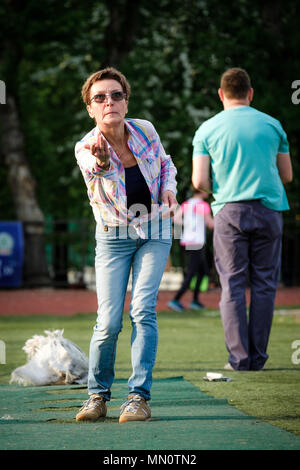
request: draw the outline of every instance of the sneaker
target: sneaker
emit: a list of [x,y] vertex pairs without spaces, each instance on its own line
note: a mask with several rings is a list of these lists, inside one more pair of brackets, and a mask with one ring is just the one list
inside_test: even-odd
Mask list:
[[151,419],[151,411],[149,406],[144,398],[139,395],[128,395],[128,399],[121,407],[121,411],[119,421],[121,423],[132,421],[145,421]]
[[229,363],[225,364],[224,369],[226,370],[233,371],[235,370],[232,365],[228,362]]
[[175,300],[172,300],[168,302],[168,304],[169,308],[170,308],[175,311],[180,312],[184,311],[184,307],[183,306],[179,301]]
[[200,302],[195,300],[191,302],[189,306],[190,309],[195,310],[203,309],[205,308],[204,304],[203,304]]
[[104,397],[101,395],[96,394],[92,394],[88,400],[84,402],[82,407],[79,412],[76,416],[76,421],[95,421],[102,417],[106,417],[107,409]]

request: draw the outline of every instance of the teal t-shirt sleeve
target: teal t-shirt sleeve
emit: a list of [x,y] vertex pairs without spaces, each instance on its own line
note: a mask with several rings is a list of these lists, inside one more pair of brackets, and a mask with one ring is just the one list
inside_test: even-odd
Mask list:
[[192,143],[193,145],[193,158],[197,157],[198,156],[205,155],[209,156],[209,153],[206,146],[205,142],[205,138],[202,132],[202,128],[200,127],[196,132]]
[[278,151],[278,153],[289,153],[289,143],[287,139],[287,135],[281,126],[281,139]]

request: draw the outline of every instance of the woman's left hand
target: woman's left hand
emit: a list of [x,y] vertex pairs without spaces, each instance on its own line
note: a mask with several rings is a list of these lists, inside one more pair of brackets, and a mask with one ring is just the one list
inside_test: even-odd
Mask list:
[[168,214],[169,214],[170,217],[173,217],[178,206],[178,203],[175,195],[172,191],[168,190],[167,190],[163,192],[162,197],[162,201],[163,205],[165,208],[165,215]]

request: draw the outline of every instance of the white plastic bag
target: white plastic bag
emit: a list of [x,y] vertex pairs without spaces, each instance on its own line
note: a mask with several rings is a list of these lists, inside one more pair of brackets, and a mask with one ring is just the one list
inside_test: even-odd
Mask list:
[[52,331],[44,330],[46,336],[35,335],[30,339],[28,339],[22,349],[26,352],[28,362],[24,365],[15,369],[12,373],[10,383],[16,383],[22,385],[39,385],[37,386],[56,384],[68,384],[75,383],[82,384],[87,383],[88,365],[88,359],[84,352],[73,342],[63,337],[64,330],[58,330]]

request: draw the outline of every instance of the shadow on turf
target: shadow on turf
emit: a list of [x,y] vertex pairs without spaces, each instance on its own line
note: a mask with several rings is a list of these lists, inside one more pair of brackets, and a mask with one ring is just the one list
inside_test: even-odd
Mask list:
[[[220,420],[227,421],[225,420],[244,421],[252,420],[254,418],[246,415],[236,416],[219,416],[171,416],[153,417],[146,422],[142,421],[134,421],[127,423],[121,423],[124,424],[143,424],[168,421],[195,421]],[[99,420],[90,422],[88,421],[76,422],[75,417],[73,418],[50,418],[44,421],[39,421],[40,423],[49,424],[67,424],[86,425],[90,425],[99,423],[110,424],[119,424],[119,417],[110,417],[100,418]],[[14,424],[18,423],[27,424],[37,424],[37,420],[28,420],[12,419],[5,422],[0,423],[3,425],[8,424]]]

